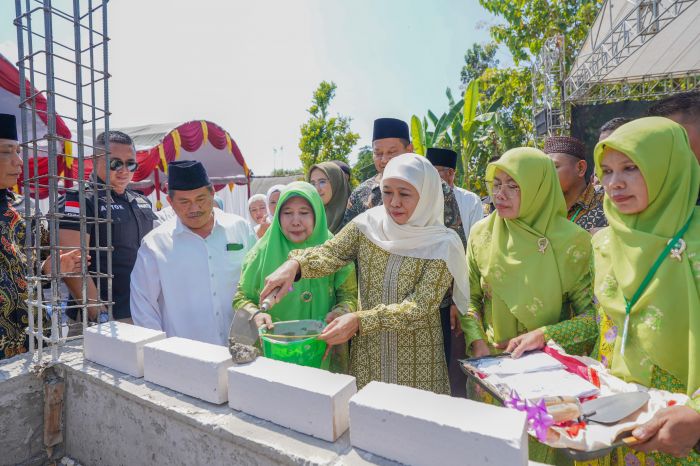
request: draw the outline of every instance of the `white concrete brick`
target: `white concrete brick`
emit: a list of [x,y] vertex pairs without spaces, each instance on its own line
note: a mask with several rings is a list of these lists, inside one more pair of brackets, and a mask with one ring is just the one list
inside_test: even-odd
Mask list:
[[167,335],[163,332],[115,321],[111,321],[88,327],[84,333],[84,357],[89,360],[127,374],[137,377],[143,377],[144,373],[143,358],[143,346],[149,343],[165,339]]
[[225,403],[227,399],[227,384],[226,369],[232,365],[232,360],[229,352],[226,347],[179,337],[173,337],[144,346],[144,376],[145,380],[202,400],[217,404]]
[[262,357],[258,357],[255,361],[244,365],[235,365],[229,369],[229,407],[318,438],[332,442],[342,435],[348,428],[348,400],[357,392],[355,378],[351,376],[331,373],[324,370],[287,363]]
[[528,464],[528,449],[525,414],[518,411],[402,386],[377,382],[371,382],[350,399],[350,439],[353,446],[401,463],[419,466],[426,465],[458,465],[465,466],[504,465],[515,466]]

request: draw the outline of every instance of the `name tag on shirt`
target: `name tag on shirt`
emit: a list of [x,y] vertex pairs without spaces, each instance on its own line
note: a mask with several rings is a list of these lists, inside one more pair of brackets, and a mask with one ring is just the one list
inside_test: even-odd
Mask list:
[[238,251],[243,249],[244,248],[243,244],[237,243],[227,243],[226,248],[227,251]]

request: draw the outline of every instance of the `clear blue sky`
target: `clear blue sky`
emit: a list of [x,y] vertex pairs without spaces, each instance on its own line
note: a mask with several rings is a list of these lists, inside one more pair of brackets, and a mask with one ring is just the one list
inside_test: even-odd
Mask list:
[[[109,17],[112,127],[173,122],[202,118],[217,122],[232,134],[254,172],[267,175],[274,166],[289,168],[300,166],[298,159],[299,127],[306,119],[312,93],[321,80],[333,80],[339,87],[330,111],[352,117],[352,129],[362,137],[355,149],[370,142],[373,119],[386,115],[409,120],[412,114],[424,115],[428,108],[439,114],[446,110],[445,88],[449,85],[457,95],[464,52],[474,43],[489,40],[487,24],[495,22],[474,0],[176,0],[116,0],[109,2]],[[0,51],[14,62],[17,52],[13,1],[0,1]],[[273,149],[283,146],[283,154],[273,158]]]

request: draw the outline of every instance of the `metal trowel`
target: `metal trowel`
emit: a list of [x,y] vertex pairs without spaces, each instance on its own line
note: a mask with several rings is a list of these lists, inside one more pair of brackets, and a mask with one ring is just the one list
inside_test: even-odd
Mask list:
[[633,392],[612,395],[598,398],[581,403],[579,403],[577,398],[569,397],[556,397],[544,398],[548,413],[553,417],[555,422],[563,422],[576,419],[607,425],[611,425],[616,423],[645,406],[649,399],[649,394],[645,392]]
[[[244,309],[235,310],[229,334],[229,350],[235,363],[246,363],[252,361],[260,354],[258,349],[254,346],[260,336],[252,315]],[[273,301],[280,289],[276,288],[263,302],[260,308],[260,312],[267,312],[272,306]]]
[[[650,398],[648,392],[631,392],[602,397],[580,403],[574,398],[574,403],[567,397],[556,397],[546,398],[547,409],[557,422],[576,419],[606,425],[614,425],[632,414],[645,407]],[[620,433],[611,446],[593,451],[586,451],[567,449],[569,457],[580,462],[587,461],[604,456],[616,448],[623,446],[630,446],[638,443],[638,439],[632,436],[631,430]],[[562,421],[557,421],[558,417]]]

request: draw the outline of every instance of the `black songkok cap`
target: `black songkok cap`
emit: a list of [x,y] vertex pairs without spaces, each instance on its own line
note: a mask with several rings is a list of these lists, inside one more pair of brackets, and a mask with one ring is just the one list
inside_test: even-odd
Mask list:
[[550,137],[545,140],[544,150],[545,154],[561,153],[575,157],[582,160],[586,159],[585,152],[586,154],[586,149],[584,143],[577,138],[565,136],[556,136],[554,137]]
[[16,122],[16,117],[12,114],[0,114],[0,139],[6,139],[15,141],[19,141],[18,136]]
[[430,162],[434,166],[440,166],[449,168],[456,169],[457,163],[457,153],[449,149],[437,148],[428,148],[426,153],[426,157]]
[[204,167],[201,162],[189,160],[180,160],[168,163],[168,190],[174,190],[189,191],[212,185]]
[[410,141],[408,124],[401,120],[393,118],[379,118],[374,121],[373,136],[372,141],[389,138],[398,138]]

